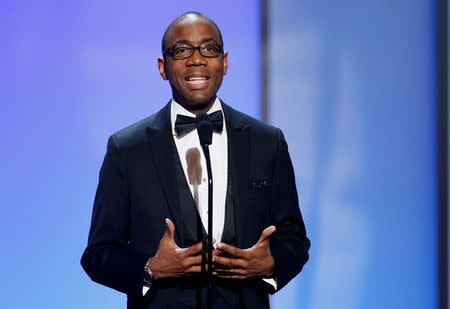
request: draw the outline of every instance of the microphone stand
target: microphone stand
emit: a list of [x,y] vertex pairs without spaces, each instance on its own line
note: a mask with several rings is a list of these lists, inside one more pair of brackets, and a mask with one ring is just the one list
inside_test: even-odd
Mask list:
[[212,281],[212,255],[213,247],[212,240],[213,228],[212,230],[213,222],[213,183],[212,176],[211,163],[209,149],[208,145],[201,145],[205,156],[207,168],[208,182],[208,229],[207,252],[208,260],[207,279],[208,288],[207,299],[207,308],[210,309],[212,308],[212,297],[211,293]]
[[208,185],[208,225],[207,252],[207,263],[208,267],[207,272],[207,308],[212,309],[212,256],[213,246],[212,242],[213,226],[213,184],[211,164],[210,154],[208,146],[212,144],[213,126],[209,119],[209,116],[205,113],[200,113],[196,115],[197,125],[197,130],[201,146],[204,153],[205,158],[207,167]]

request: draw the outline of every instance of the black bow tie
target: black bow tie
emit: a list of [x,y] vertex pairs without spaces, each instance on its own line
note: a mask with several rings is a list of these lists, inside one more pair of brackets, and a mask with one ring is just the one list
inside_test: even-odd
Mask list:
[[[195,118],[178,114],[176,118],[175,127],[176,132],[178,136],[182,136],[188,133],[197,128],[198,120],[199,119]],[[209,119],[213,126],[215,132],[221,133],[223,128],[223,117],[222,112],[220,110],[207,115]]]

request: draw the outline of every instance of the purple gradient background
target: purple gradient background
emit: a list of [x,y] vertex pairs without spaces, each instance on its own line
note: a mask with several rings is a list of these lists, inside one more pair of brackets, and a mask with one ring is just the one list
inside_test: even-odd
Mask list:
[[160,2],[146,1],[42,1],[3,1],[0,5],[2,47],[0,51],[1,74],[0,87],[1,116],[0,121],[0,138],[4,146],[0,152],[2,210],[0,232],[3,237],[0,264],[3,270],[0,282],[1,308],[125,308],[126,296],[90,281],[82,269],[79,262],[87,240],[93,201],[100,167],[106,148],[107,139],[110,134],[159,110],[171,98],[170,85],[159,76],[156,59],[161,55],[160,44],[163,33],[170,22],[184,12],[194,10],[202,12],[216,21],[223,34],[225,50],[229,50],[229,73],[225,76],[219,96],[232,106],[255,117],[260,117],[260,42],[259,1],[228,1],[226,6],[208,1],[198,1],[194,4],[181,1]]

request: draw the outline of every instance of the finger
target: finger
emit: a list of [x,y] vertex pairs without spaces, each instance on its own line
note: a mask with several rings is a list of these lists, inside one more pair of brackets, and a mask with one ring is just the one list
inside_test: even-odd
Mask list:
[[214,269],[214,271],[217,275],[226,276],[246,276],[248,275],[248,271],[244,269],[234,268],[230,268],[232,269]]
[[239,248],[229,245],[225,243],[219,243],[217,246],[218,249],[225,252],[229,253],[237,257],[240,257],[245,258],[247,255],[245,251]]
[[[208,239],[204,239],[203,244],[204,242],[204,246],[207,246],[208,244],[209,239],[208,241]],[[212,241],[213,247],[216,242],[215,238],[213,238]]]
[[198,273],[202,272],[202,270],[201,266],[196,265],[194,266],[189,267],[186,271],[186,273]]
[[229,269],[213,269],[212,275],[220,278],[235,279],[245,279],[253,276],[255,275],[250,275],[249,271],[245,269],[233,268]]
[[222,254],[222,251],[218,249],[214,249],[213,252],[213,256],[217,256]]
[[201,266],[202,262],[202,256],[200,255],[196,256],[194,256],[186,258],[184,261],[184,265],[187,267],[196,266],[196,265]]
[[[197,273],[202,272],[202,267],[197,265],[195,265],[190,267],[184,272],[187,273]],[[206,264],[205,266],[205,270],[206,272],[208,268]]]
[[249,278],[247,276],[239,275],[226,275],[215,273],[213,273],[214,276],[221,279],[236,279],[241,280]]
[[276,227],[272,225],[264,229],[259,240],[258,240],[257,244],[259,244],[261,243],[268,238],[275,232],[276,228]]
[[199,242],[185,249],[182,253],[184,257],[186,257],[190,256],[195,255],[202,251],[202,242]]
[[207,271],[208,270],[208,266],[209,265],[205,264],[205,268],[206,269],[202,270],[202,266],[198,265],[194,265],[187,268],[185,272],[186,273],[194,272],[198,272]]
[[219,256],[214,256],[213,260],[214,264],[215,262],[216,268],[222,269],[226,269],[232,267],[247,268],[248,264],[245,260],[239,259],[228,258]]

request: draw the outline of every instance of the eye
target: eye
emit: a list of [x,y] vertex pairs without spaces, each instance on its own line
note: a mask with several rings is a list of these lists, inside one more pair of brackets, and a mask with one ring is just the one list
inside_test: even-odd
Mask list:
[[202,46],[203,50],[211,53],[216,53],[220,50],[219,49],[217,45],[208,45],[210,44]]
[[189,54],[191,50],[191,47],[183,45],[181,46],[176,46],[173,48],[173,52],[174,56],[179,56],[187,54]]

